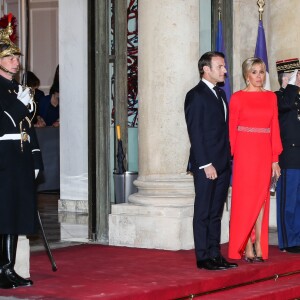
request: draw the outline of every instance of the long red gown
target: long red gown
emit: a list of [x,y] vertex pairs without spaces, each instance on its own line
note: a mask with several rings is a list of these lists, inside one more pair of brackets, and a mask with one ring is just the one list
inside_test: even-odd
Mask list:
[[273,162],[278,162],[278,157],[282,150],[278,120],[277,99],[275,93],[270,91],[260,92],[254,92],[238,91],[232,95],[229,108],[229,132],[230,136],[231,150],[233,157],[233,169],[231,210],[229,244],[229,258],[236,259],[240,259],[245,249],[246,244],[253,230],[257,218],[261,209],[264,204],[264,210],[261,234],[261,243],[263,258],[268,259],[268,232],[269,218],[270,196],[269,188]]

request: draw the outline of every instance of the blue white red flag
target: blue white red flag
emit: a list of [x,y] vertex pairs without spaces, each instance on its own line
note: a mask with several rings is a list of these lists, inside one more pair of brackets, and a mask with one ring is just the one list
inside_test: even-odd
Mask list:
[[264,87],[265,89],[270,90],[271,90],[270,83],[269,70],[267,53],[266,42],[264,29],[262,20],[259,20],[258,31],[257,39],[256,44],[255,52],[254,56],[259,58],[263,60],[266,66],[266,81]]
[[226,78],[224,84],[219,86],[224,90],[226,94],[227,102],[229,102],[231,95],[231,90],[230,79],[227,61],[226,60],[226,52],[223,38],[223,34],[222,21],[220,20],[218,20],[218,27],[216,39],[216,51],[224,53],[225,57],[225,63],[227,71]]

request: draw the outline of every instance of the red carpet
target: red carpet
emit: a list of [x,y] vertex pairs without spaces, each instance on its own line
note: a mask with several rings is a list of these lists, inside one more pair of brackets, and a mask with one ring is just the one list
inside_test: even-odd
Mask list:
[[[251,264],[241,261],[238,268],[225,271],[209,271],[196,269],[194,250],[184,251],[170,251],[117,247],[89,244],[53,250],[53,255],[58,268],[58,272],[52,272],[51,267],[45,252],[36,252],[31,255],[31,279],[35,282],[32,287],[9,290],[0,290],[0,296],[12,296],[22,299],[118,299],[188,299],[191,294],[201,295],[200,299],[293,299],[300,295],[300,274],[279,277],[276,281],[272,279],[203,296],[202,294],[209,291],[253,281],[258,281],[264,278],[271,278],[275,275],[300,270],[300,254],[281,253],[276,246],[270,247],[270,258],[267,262]],[[222,245],[223,254],[227,254],[227,245]]]

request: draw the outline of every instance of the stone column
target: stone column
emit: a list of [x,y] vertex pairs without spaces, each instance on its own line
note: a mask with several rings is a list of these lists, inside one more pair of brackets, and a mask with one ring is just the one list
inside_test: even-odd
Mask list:
[[60,97],[61,100],[60,105],[60,191],[59,210],[78,212],[88,212],[88,157],[87,108],[88,104],[87,59],[88,55],[87,44],[87,0],[65,0],[59,2],[59,53]]
[[139,5],[139,131],[139,175],[134,184],[138,187],[138,193],[131,195],[128,203],[124,204],[113,205],[109,221],[109,244],[114,245],[122,245],[134,247],[156,248],[177,250],[193,248],[192,219],[193,215],[194,189],[192,177],[185,172],[187,163],[188,152],[190,147],[184,117],[184,101],[186,92],[199,82],[197,64],[199,57],[199,0],[185,0],[140,0]]

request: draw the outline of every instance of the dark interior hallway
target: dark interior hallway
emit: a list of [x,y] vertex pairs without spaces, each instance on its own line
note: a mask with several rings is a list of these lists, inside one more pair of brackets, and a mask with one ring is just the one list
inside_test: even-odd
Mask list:
[[[42,193],[38,193],[38,210],[40,214],[46,237],[51,249],[59,248],[82,243],[88,242],[87,235],[87,221],[88,216],[84,213],[60,212],[58,210],[58,201],[60,196],[58,192],[54,192]],[[31,252],[45,249],[41,230],[39,230],[39,234],[33,236],[29,236]]]

